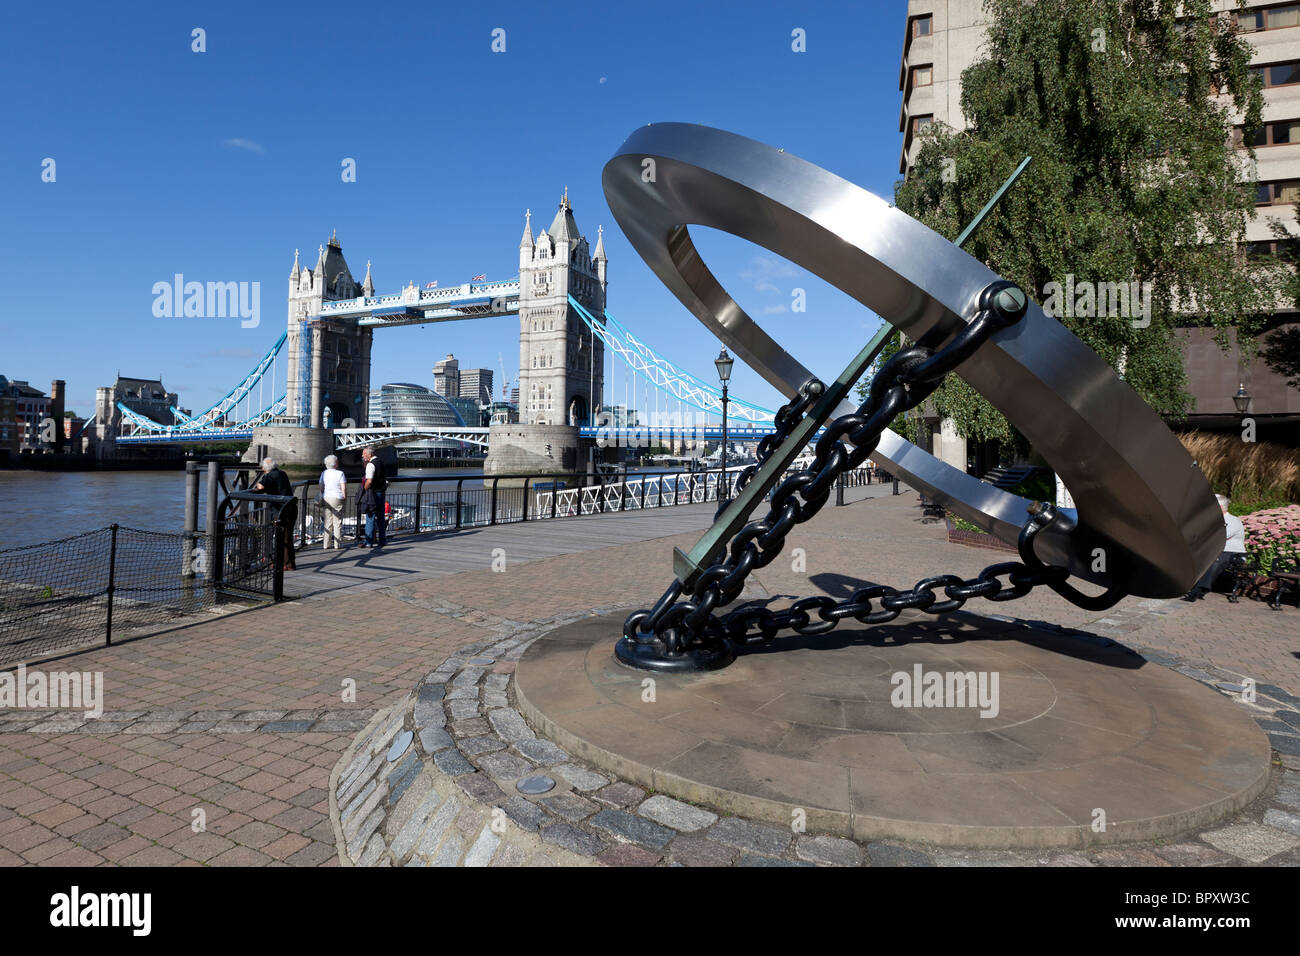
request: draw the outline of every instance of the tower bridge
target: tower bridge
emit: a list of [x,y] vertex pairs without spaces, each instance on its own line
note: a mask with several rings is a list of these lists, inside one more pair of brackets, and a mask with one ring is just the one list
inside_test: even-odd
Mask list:
[[[116,439],[123,444],[172,444],[249,439],[248,458],[267,452],[281,461],[316,465],[330,451],[438,437],[488,447],[487,472],[570,471],[579,465],[579,447],[599,441],[615,444],[713,437],[713,429],[690,425],[610,429],[600,419],[607,348],[640,377],[692,411],[717,414],[721,409],[720,390],[666,360],[606,310],[607,260],[601,228],[593,247],[579,229],[566,190],[548,227],[534,233],[530,210],[525,212],[516,276],[505,280],[478,280],[443,288],[420,288],[412,281],[398,293],[377,295],[370,260],[360,283],[354,278],[336,234],[320,247],[314,267],[306,268],[297,249],[288,280],[287,329],[248,375],[214,406],[190,417],[172,408],[173,422],[164,423],[123,408],[121,418],[128,431]],[[519,317],[519,423],[482,428],[412,429],[369,429],[373,333],[378,328],[511,316]],[[772,411],[729,396],[729,415],[747,439],[771,431]],[[288,372],[280,379],[274,372],[282,352]],[[269,401],[257,400],[265,395],[268,376],[273,391]],[[278,377],[284,392],[275,395]]]

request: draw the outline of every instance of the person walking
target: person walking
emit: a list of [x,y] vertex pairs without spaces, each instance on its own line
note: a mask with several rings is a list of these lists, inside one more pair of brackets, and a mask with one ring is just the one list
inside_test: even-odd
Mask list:
[[288,476],[278,468],[273,458],[267,457],[262,460],[263,475],[253,487],[253,491],[269,495],[284,496],[292,498],[279,510],[276,522],[281,530],[281,551],[279,557],[285,569],[296,570],[296,557],[293,539],[293,532],[298,512],[296,499],[292,499],[293,491]]
[[339,467],[339,461],[336,455],[329,455],[324,458],[325,469],[319,479],[323,514],[324,534],[323,546],[325,550],[343,549],[342,530],[342,522],[347,491],[346,477]]
[[372,448],[366,447],[362,452],[362,459],[365,464],[362,497],[365,509],[365,546],[369,548],[382,548],[386,543],[386,476],[383,462],[378,459]]

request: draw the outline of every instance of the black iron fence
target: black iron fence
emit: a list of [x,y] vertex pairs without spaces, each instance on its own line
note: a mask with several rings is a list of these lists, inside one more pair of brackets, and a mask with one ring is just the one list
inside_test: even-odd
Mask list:
[[[671,473],[630,473],[626,471],[600,474],[419,477],[388,477],[385,499],[386,535],[397,535],[460,530],[515,522],[558,519],[583,515],[645,510],[718,500],[718,490],[733,486],[743,467],[728,468],[725,486],[720,470]],[[361,481],[349,478],[347,496],[337,510],[321,498],[318,480],[312,479],[293,483],[297,509],[293,533],[295,548],[318,546],[333,538],[330,519],[335,518],[343,544],[351,543],[364,536],[365,512],[356,505]],[[889,479],[873,467],[863,467],[844,474],[836,501],[841,504],[843,489]]]
[[214,535],[154,532],[114,525],[59,540],[0,551],[0,666],[98,644],[111,644],[115,633],[174,622],[234,598],[268,599],[275,596],[274,526],[259,515],[233,515],[225,519]]

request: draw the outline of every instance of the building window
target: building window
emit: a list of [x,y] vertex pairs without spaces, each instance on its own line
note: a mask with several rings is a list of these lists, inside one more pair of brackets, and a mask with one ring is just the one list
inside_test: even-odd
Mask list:
[[1255,205],[1260,206],[1286,204],[1293,204],[1300,200],[1300,180],[1285,180],[1272,182],[1262,182],[1258,184]]
[[932,85],[933,81],[933,75],[932,65],[926,65],[914,66],[911,71],[911,84],[912,88]]
[[933,115],[922,115],[911,118],[911,131],[914,136],[933,122]]
[[1300,26],[1300,4],[1288,4],[1281,6],[1240,12],[1235,14],[1236,25],[1239,31],[1246,33]]
[[1262,80],[1264,88],[1272,88],[1300,83],[1300,62],[1292,61],[1273,65],[1251,67],[1252,72],[1260,76]]
[[[1300,143],[1300,120],[1285,120],[1265,124],[1261,126],[1254,136],[1253,145],[1257,147],[1296,144]],[[1239,147],[1243,145],[1244,131],[1242,127],[1234,127],[1234,145]]]
[[1252,242],[1241,244],[1240,248],[1247,260],[1254,260],[1283,253],[1293,256],[1300,247],[1300,240],[1293,238],[1281,240]]
[[921,16],[913,17],[912,22],[911,36],[914,38],[930,36],[932,31],[932,15],[927,14]]

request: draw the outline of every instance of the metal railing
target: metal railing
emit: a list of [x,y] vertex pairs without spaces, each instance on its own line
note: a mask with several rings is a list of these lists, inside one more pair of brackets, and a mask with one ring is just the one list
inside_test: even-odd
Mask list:
[[100,644],[107,646],[124,630],[173,624],[230,599],[283,597],[283,568],[276,568],[275,527],[256,511],[250,514],[231,514],[215,524],[212,535],[192,532],[156,532],[113,525],[59,540],[0,551],[0,667]]
[[[451,532],[500,524],[652,509],[717,501],[719,486],[723,487],[720,470],[667,473],[629,473],[625,471],[612,474],[531,474],[494,476],[388,477],[386,493],[387,535]],[[294,535],[295,548],[309,548],[324,543],[326,507],[319,497],[319,480],[309,479],[292,485],[299,506]],[[361,538],[365,515],[355,504],[360,480],[348,479],[348,498],[343,502],[342,536],[345,541]],[[860,487],[878,479],[880,473],[871,467],[863,467],[847,473],[837,495],[837,504],[843,504],[842,487]],[[727,479],[734,496],[735,482],[745,466],[727,468]]]
[[205,532],[213,556],[206,566],[208,582],[215,587],[234,589],[272,597],[276,602],[284,599],[283,585],[287,536],[291,533],[287,523],[280,520],[285,508],[296,501],[295,496],[277,496],[236,490],[229,492],[216,510],[216,520]]

